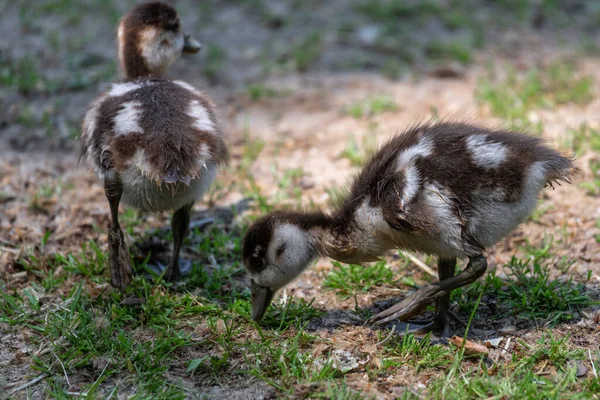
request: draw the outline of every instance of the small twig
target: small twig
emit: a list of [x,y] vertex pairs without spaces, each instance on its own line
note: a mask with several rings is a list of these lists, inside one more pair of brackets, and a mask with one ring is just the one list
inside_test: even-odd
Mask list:
[[593,359],[592,358],[591,352],[589,348],[588,349],[588,354],[592,369],[593,374],[596,379],[598,376]]
[[[0,238],[0,243],[4,244],[5,245],[12,247],[10,248],[15,248],[17,245],[15,243],[2,238]],[[2,9],[0,5],[0,12],[1,10]]]
[[48,375],[49,374],[45,373],[35,378],[29,382],[22,385],[14,389],[7,394],[11,395],[22,390],[34,385],[40,381],[48,376]]
[[63,363],[62,362],[53,351],[52,353],[57,360],[60,364],[61,366],[65,377],[68,385],[70,387],[71,385],[67,374]]
[[27,276],[27,271],[20,271],[22,272],[18,272],[11,275],[11,278],[16,281],[16,280],[20,280],[25,278],[26,280]]
[[0,251],[5,251],[14,254],[19,254],[19,250],[17,249],[10,248],[5,246],[0,246]]
[[409,253],[405,252],[400,252],[403,254],[408,258],[410,259],[412,263],[413,263],[421,269],[426,273],[433,277],[438,277],[438,274],[432,269],[422,261],[413,255]]
[[396,325],[392,325],[392,328],[389,333],[384,339],[377,343],[376,342],[376,346],[379,346],[384,344],[388,342],[391,338],[396,329]]
[[512,337],[508,337],[505,344],[504,349],[503,347],[504,353],[506,353],[508,352],[508,348],[509,348]]

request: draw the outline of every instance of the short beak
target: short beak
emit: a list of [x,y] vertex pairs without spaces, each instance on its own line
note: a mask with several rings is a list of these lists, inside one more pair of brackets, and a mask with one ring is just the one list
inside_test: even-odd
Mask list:
[[197,53],[201,50],[202,46],[202,44],[198,41],[189,35],[185,34],[184,36],[184,40],[183,53],[189,54],[193,54]]
[[261,286],[252,281],[251,291],[252,295],[252,318],[258,323],[263,317],[268,307],[274,296],[275,292],[269,288]]

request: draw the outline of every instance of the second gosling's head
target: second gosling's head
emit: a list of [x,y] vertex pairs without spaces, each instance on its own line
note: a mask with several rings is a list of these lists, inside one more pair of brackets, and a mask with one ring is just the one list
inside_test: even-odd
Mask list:
[[276,212],[262,218],[252,225],[246,233],[243,243],[243,258],[245,266],[251,280],[252,304],[252,318],[258,322],[263,317],[276,291],[288,284],[300,275],[319,254],[315,246],[314,228],[327,225],[327,217],[321,214],[308,214]]
[[196,53],[202,48],[200,43],[182,31],[178,14],[174,8],[161,2],[151,2],[137,5],[128,12],[121,20],[118,27],[118,55],[121,66],[127,78],[132,79],[143,76],[154,75],[161,75],[184,53]]

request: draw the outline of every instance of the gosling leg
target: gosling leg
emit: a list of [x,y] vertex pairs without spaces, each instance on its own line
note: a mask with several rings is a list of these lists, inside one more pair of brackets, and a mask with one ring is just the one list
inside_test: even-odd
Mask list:
[[[484,274],[487,268],[487,261],[483,255],[478,255],[469,258],[469,262],[466,268],[459,274],[454,276],[450,276],[450,258],[447,262],[449,266],[444,266],[444,270],[443,275],[447,278],[436,283],[425,286],[420,289],[411,296],[392,307],[376,315],[369,319],[368,323],[379,325],[398,319],[402,321],[406,321],[413,317],[423,312],[430,303],[434,302],[438,302],[438,321],[444,317],[448,326],[447,318],[449,313],[449,300],[450,292],[455,289],[472,283]],[[444,311],[440,317],[440,310]],[[449,327],[446,333],[449,334]],[[442,274],[440,269],[440,279]]]
[[187,233],[190,222],[190,213],[194,203],[185,205],[176,211],[173,216],[171,224],[172,230],[174,247],[173,248],[173,253],[171,261],[165,273],[165,279],[170,282],[176,282],[181,278],[181,274],[179,266],[179,256],[182,243]]
[[129,254],[119,222],[118,215],[118,208],[123,190],[119,176],[114,169],[110,169],[105,173],[104,184],[105,194],[110,206],[111,214],[111,223],[108,234],[109,256],[109,265],[111,281],[111,285],[119,289],[123,292],[132,280],[133,274]]

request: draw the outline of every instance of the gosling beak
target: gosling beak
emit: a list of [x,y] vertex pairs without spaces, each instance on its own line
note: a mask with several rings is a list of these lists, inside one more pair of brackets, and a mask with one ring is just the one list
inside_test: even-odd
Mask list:
[[251,291],[252,297],[252,318],[258,323],[263,317],[268,307],[274,296],[275,292],[269,288],[259,285],[252,281]]
[[198,41],[186,33],[184,36],[184,40],[183,53],[188,54],[193,54],[197,53],[201,50],[202,46],[202,44]]

